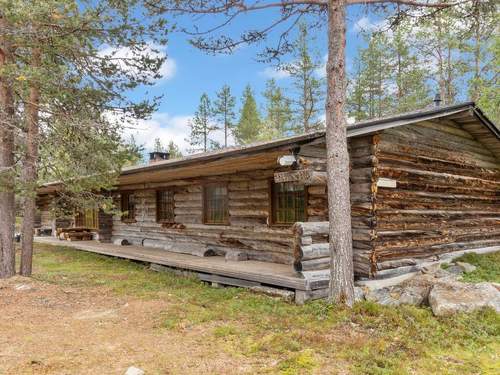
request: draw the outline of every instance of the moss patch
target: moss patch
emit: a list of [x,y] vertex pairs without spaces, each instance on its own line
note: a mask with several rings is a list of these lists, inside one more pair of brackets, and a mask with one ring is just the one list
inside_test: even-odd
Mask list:
[[455,261],[470,263],[478,268],[474,271],[463,275],[462,280],[470,282],[483,282],[483,281],[500,283],[500,252],[495,252],[493,253],[486,254],[468,253],[454,260]]

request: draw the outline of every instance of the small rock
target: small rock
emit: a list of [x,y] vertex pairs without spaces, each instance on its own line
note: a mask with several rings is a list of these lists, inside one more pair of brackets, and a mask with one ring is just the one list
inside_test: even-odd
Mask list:
[[14,289],[19,290],[30,290],[33,288],[29,285],[25,284],[19,284],[15,285]]
[[453,264],[451,265],[444,270],[449,273],[457,276],[461,275],[464,271],[462,267],[461,267],[457,265]]
[[440,268],[440,264],[436,262],[437,263],[430,263],[423,266],[422,265],[421,272],[425,274],[433,273],[437,272]]
[[360,287],[354,287],[354,301],[357,302],[365,300],[365,291]]
[[436,284],[432,289],[429,295],[429,303],[435,316],[448,316],[460,312],[469,312],[486,307],[491,307],[500,313],[500,293],[495,286],[489,283],[470,284],[458,282],[454,283],[442,284]]
[[460,267],[463,271],[463,272],[468,273],[475,271],[477,267],[471,264],[464,262],[456,262],[456,265]]
[[459,275],[458,275],[454,273],[448,272],[448,269],[442,269],[440,268],[433,273],[429,275],[436,279],[449,279],[456,280]]
[[500,283],[491,282],[490,284],[494,287],[500,292]]
[[142,369],[132,366],[130,367],[129,367],[125,373],[125,375],[144,375],[145,373]]

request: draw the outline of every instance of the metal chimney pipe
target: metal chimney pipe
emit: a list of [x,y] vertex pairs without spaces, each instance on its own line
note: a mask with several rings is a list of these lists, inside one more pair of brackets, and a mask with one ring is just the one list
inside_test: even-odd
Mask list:
[[436,107],[440,107],[442,101],[440,93],[438,93],[440,92],[436,93],[434,100],[433,100]]

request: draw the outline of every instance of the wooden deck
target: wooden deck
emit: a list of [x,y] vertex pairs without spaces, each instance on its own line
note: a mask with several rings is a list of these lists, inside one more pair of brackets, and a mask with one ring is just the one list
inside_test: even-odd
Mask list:
[[117,257],[122,258],[136,260],[178,269],[196,272],[202,280],[223,284],[247,287],[257,285],[283,288],[295,291],[297,303],[312,298],[320,298],[324,296],[322,292],[327,285],[328,280],[317,280],[313,282],[300,277],[293,269],[291,265],[254,261],[228,261],[222,256],[201,257],[185,254],[169,252],[164,250],[139,246],[123,246],[93,241],[63,241],[50,237],[36,237],[35,242],[59,246],[71,247],[80,250]]

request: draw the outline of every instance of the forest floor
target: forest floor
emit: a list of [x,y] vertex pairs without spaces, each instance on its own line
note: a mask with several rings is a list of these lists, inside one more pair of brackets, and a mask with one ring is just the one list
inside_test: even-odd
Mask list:
[[[129,365],[139,367],[149,374],[438,374],[495,374],[500,365],[500,315],[490,310],[444,318],[435,318],[429,309],[406,306],[395,308],[364,302],[356,304],[352,311],[317,301],[300,306],[237,288],[213,288],[192,278],[151,271],[143,264],[61,247],[36,245],[33,279],[18,277],[0,282],[0,374],[124,374]],[[481,267],[490,268],[477,278],[499,277],[500,254],[493,254]],[[477,264],[483,262],[480,256],[475,260]]]

